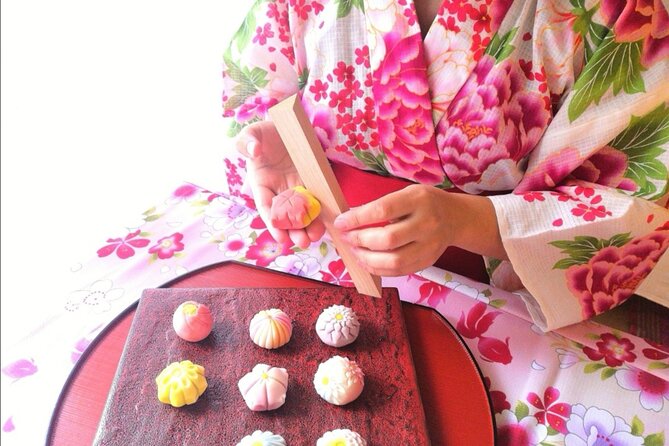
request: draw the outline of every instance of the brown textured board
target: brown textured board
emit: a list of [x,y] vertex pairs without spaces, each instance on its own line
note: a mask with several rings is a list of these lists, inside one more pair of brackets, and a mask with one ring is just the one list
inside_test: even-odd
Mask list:
[[381,296],[381,278],[371,274],[358,264],[347,243],[343,241],[338,230],[333,225],[334,219],[339,215],[349,209],[347,202],[313,128],[296,94],[269,109],[270,116],[299,174],[307,189],[318,199],[321,205],[321,212],[320,216],[351,276],[356,288],[360,293],[377,297]]
[[[96,437],[95,445],[235,445],[242,437],[259,429],[281,434],[289,445],[313,445],[324,432],[339,428],[355,430],[367,439],[369,446],[395,444],[418,446],[430,444],[397,289],[383,289],[383,300],[363,295],[350,288],[315,289],[221,288],[184,289],[145,289],[139,304]],[[345,406],[332,406],[317,395],[312,382],[318,365],[334,355],[345,356],[359,364],[365,374],[365,386],[360,398]],[[168,363],[187,359],[204,366],[209,387],[195,404],[177,409],[158,401],[155,378]],[[276,411],[250,412],[237,388],[237,381],[258,363],[287,368],[289,379],[286,403]],[[354,343],[340,349],[322,344],[315,331],[315,323],[322,309],[334,304],[350,306],[362,322],[359,337]],[[293,319],[293,334],[289,343],[278,349],[266,350],[254,345],[248,334],[250,320],[259,310],[279,307]],[[172,315],[177,306],[188,299],[209,305],[215,319],[213,330],[209,337],[199,343],[189,343],[177,337],[172,327]]]

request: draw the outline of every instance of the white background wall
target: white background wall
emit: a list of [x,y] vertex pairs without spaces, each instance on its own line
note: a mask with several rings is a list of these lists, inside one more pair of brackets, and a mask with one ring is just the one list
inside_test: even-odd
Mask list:
[[73,262],[91,257],[108,236],[122,232],[123,224],[164,198],[184,180],[217,190],[224,182],[222,154],[229,142],[224,135],[221,114],[221,64],[224,48],[252,2],[248,0],[58,0],[2,0],[1,13],[1,208],[1,260],[2,346],[13,341],[51,310],[56,291]]

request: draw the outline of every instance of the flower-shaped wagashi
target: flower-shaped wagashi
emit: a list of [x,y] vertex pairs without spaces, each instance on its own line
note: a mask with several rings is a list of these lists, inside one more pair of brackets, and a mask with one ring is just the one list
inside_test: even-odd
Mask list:
[[257,430],[250,435],[245,436],[236,446],[286,446],[286,443],[284,439],[281,435],[275,434],[269,431],[264,431]]
[[305,228],[320,214],[321,208],[319,201],[303,186],[295,186],[284,191],[273,198],[270,210],[270,218],[272,226],[284,230]]
[[332,305],[324,310],[317,319],[316,326],[316,330],[319,337],[325,344],[335,347],[342,347],[351,343],[356,339],[359,333],[360,324],[355,313],[348,307],[341,305]]
[[184,340],[192,342],[197,342],[204,339],[210,334],[213,324],[213,318],[209,309],[206,305],[191,301],[186,301],[179,306],[174,313],[173,318],[173,327],[177,335]]
[[167,366],[156,378],[156,382],[158,390],[158,399],[165,404],[169,404],[175,407],[180,407],[187,404],[194,404],[207,388],[207,381],[205,377],[205,370],[202,366],[195,364],[188,360],[178,362],[174,362]]
[[349,403],[356,399],[362,392],[364,385],[364,374],[358,365],[347,358],[339,356],[335,356],[320,364],[314,377],[314,385],[318,394],[324,399],[330,403],[337,405],[344,405]]
[[316,446],[366,446],[366,441],[356,432],[346,429],[338,429],[324,433],[322,437],[317,440]]
[[292,334],[292,322],[289,316],[280,309],[271,309],[258,312],[251,321],[249,330],[250,336],[254,343],[261,347],[268,349],[274,349],[280,347],[288,342]]
[[274,367],[264,364],[257,364],[252,370],[239,380],[238,387],[248,407],[254,411],[263,411],[276,409],[283,405],[285,401],[288,382],[288,374],[286,369]]

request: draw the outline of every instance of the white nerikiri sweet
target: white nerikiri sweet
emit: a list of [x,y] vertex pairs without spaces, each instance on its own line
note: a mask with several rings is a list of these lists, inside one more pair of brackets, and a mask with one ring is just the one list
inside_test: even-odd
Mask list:
[[317,440],[316,446],[366,446],[367,444],[365,440],[356,432],[346,429],[338,429],[326,432],[322,437]]
[[352,361],[345,357],[338,356],[334,356],[320,364],[314,377],[314,385],[317,392],[320,396],[331,404],[340,405],[344,405],[349,403],[356,399],[362,392],[364,385],[364,374],[356,362]]
[[351,308],[341,305],[332,305],[324,310],[319,316],[316,323],[316,331],[320,339],[326,344],[335,347],[343,347],[355,341],[359,334],[360,324],[356,315]]
[[257,430],[250,435],[245,436],[236,446],[286,446],[286,443],[284,439],[281,435],[275,434],[269,431]]
[[285,403],[288,381],[288,374],[286,369],[274,367],[264,364],[257,364],[252,370],[239,380],[238,387],[248,407],[254,411],[264,411],[277,409]]
[[268,349],[274,349],[280,347],[285,344],[290,340],[292,333],[292,322],[289,316],[281,310],[273,308],[268,310],[263,310],[257,313],[251,320],[249,330],[250,336],[254,343],[259,346]]

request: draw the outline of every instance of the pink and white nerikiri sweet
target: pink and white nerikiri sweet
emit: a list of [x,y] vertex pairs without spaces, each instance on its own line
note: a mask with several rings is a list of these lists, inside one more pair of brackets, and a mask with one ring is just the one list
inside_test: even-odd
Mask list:
[[292,322],[290,318],[286,313],[279,309],[275,309],[263,310],[257,313],[251,320],[249,330],[250,336],[254,343],[259,346],[268,349],[274,349],[280,347],[285,344],[290,340],[292,333]]
[[264,364],[257,364],[252,370],[239,380],[238,387],[248,407],[254,411],[264,411],[277,409],[285,403],[288,381],[288,374],[285,368],[274,367]]
[[206,338],[211,332],[213,325],[213,317],[207,305],[198,303],[194,301],[187,301],[178,306],[174,313],[173,318],[173,327],[177,335],[184,340],[192,342],[197,342]]
[[355,400],[362,392],[364,385],[364,374],[356,362],[352,361],[345,357],[338,356],[334,356],[320,364],[314,377],[313,383],[318,394],[329,403],[336,405],[345,405]]
[[332,305],[324,310],[319,316],[316,323],[316,331],[320,339],[326,344],[335,347],[342,347],[352,343],[357,339],[360,328],[360,324],[356,314],[352,309],[342,305]]

